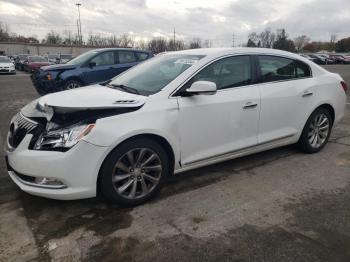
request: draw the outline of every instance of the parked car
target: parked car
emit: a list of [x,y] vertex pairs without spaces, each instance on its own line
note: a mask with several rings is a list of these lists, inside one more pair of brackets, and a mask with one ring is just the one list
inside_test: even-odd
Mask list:
[[59,58],[59,54],[48,54],[46,57],[49,63],[50,62],[52,64],[58,63],[57,62],[57,61]]
[[348,58],[345,56],[343,55],[333,54],[329,56],[334,59],[336,63],[341,64],[350,64],[350,58]]
[[24,61],[23,66],[24,71],[29,72],[33,72],[37,70],[41,67],[43,66],[47,66],[51,64],[51,63],[47,61],[44,57],[40,56],[28,56],[26,60]]
[[[326,145],[333,127],[343,118],[346,105],[346,85],[342,78],[295,54],[283,51],[259,48],[222,48],[216,49],[198,49],[174,52],[157,56],[104,83],[47,95],[28,104],[12,119],[7,140],[7,166],[10,177],[22,190],[35,195],[57,199],[77,199],[93,197],[100,193],[110,201],[123,205],[137,205],[149,200],[159,191],[166,178],[174,174],[249,154],[277,147],[297,143],[306,153],[316,153]],[[77,58],[86,61],[85,57]],[[92,57],[90,53],[84,56]]]
[[23,71],[24,69],[24,62],[27,58],[30,55],[26,54],[20,54],[16,56],[15,68],[18,70],[19,70]]
[[335,62],[335,60],[331,58],[328,54],[316,54],[317,56],[323,58],[325,60],[325,64],[334,64]]
[[10,58],[6,56],[0,56],[0,74],[5,73],[17,74],[16,73],[15,66]]
[[32,76],[32,80],[35,87],[39,94],[45,94],[70,89],[72,89],[91,84],[106,81],[121,73],[135,65],[153,56],[152,53],[144,51],[138,50],[118,48],[106,48],[89,51],[71,60],[65,64],[54,65],[46,67],[42,67],[39,71]]
[[309,60],[310,61],[315,62],[316,59],[306,54],[300,54],[301,56]]
[[315,54],[308,54],[309,56],[313,58],[315,63],[321,65],[323,65],[327,63],[326,59],[323,57],[319,55]]
[[73,57],[73,55],[71,54],[60,54],[58,59],[58,63],[60,64],[64,64],[71,60]]

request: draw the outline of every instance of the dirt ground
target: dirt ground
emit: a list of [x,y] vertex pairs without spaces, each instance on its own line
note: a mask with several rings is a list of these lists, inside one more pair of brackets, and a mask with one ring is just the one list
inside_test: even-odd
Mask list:
[[[179,175],[171,179],[156,199],[142,206],[126,209],[108,205],[99,199],[90,199],[75,201],[57,201],[32,196],[20,191],[7,175],[4,158],[4,151],[0,150],[0,261],[234,261],[238,262],[251,261],[285,262],[290,261],[335,261],[350,262],[350,105],[348,101],[345,119],[333,131],[330,143],[318,154],[306,155],[293,146],[285,147],[222,163]],[[20,72],[16,76],[0,75],[0,148],[4,149],[9,120],[22,106],[37,97],[28,75]],[[325,66],[330,71],[339,73],[350,84],[350,65]]]

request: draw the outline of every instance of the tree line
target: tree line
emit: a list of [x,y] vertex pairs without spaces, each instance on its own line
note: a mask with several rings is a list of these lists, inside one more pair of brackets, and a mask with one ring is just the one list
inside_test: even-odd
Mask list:
[[337,52],[350,52],[350,37],[341,39],[337,41],[337,35],[332,34],[329,41],[312,41],[308,36],[304,35],[297,36],[293,39],[290,38],[285,29],[280,29],[273,33],[270,29],[266,29],[259,33],[253,32],[248,35],[247,47],[254,47],[271,48],[300,53],[303,52],[316,52],[320,51]]
[[[136,41],[133,35],[127,34],[123,34],[118,36],[114,35],[107,36],[99,34],[90,33],[81,44],[78,33],[73,33],[69,30],[65,30],[61,33],[53,30],[49,31],[43,39],[39,40],[37,36],[27,37],[11,32],[6,24],[0,22],[0,42],[36,43],[64,45],[84,45],[96,47],[112,47],[135,48],[146,49],[155,53],[159,53],[167,51],[212,47],[212,42],[209,40],[203,40],[200,38],[193,38],[188,40],[160,37],[155,37],[148,40],[140,40]],[[248,42],[240,46],[271,48],[284,50],[292,52],[317,52],[323,50],[331,52],[333,51],[340,52],[350,52],[350,37],[337,40],[336,35],[331,35],[329,41],[312,41],[307,35],[301,35],[291,39],[285,29],[280,29],[273,33],[269,28],[259,33],[253,32],[248,35]]]

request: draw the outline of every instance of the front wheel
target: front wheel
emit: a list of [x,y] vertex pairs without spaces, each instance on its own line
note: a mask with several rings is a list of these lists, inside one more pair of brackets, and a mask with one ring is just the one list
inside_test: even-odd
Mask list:
[[329,139],[331,132],[333,121],[330,113],[328,109],[322,108],[317,108],[311,115],[307,121],[304,128],[301,136],[298,143],[300,147],[304,152],[311,153],[315,153],[321,150],[325,146]]
[[69,90],[78,88],[82,86],[82,83],[80,81],[76,80],[68,80],[65,85],[64,88],[64,90]]
[[138,138],[123,143],[116,148],[106,159],[101,169],[99,180],[99,192],[110,202],[119,204],[125,206],[135,206],[143,203],[155,196],[162,186],[169,173],[169,160],[166,152],[161,145],[151,139],[143,138]]

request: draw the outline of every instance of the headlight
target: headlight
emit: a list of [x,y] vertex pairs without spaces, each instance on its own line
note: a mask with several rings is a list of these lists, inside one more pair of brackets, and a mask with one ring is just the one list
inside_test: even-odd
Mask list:
[[65,151],[72,147],[76,144],[85,136],[90,133],[93,128],[94,128],[95,124],[79,124],[66,128],[47,132],[40,135],[34,146],[34,149],[39,150],[60,150]]

